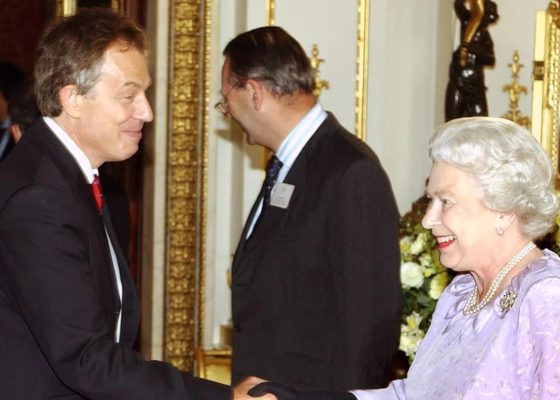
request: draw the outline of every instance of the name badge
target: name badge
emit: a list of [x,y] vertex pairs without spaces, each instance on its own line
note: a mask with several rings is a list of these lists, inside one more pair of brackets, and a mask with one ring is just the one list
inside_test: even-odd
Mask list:
[[294,185],[283,183],[278,183],[274,187],[270,202],[270,205],[281,208],[286,209],[288,206],[295,187]]

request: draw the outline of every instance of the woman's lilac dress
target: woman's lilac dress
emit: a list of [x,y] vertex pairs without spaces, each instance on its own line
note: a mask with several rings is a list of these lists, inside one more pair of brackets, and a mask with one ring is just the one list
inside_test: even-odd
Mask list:
[[[522,270],[499,296],[476,314],[469,316],[463,315],[463,309],[475,282],[470,274],[457,276],[440,297],[430,328],[419,349],[406,379],[393,381],[387,389],[352,391],[359,400],[392,400],[396,399],[427,400],[541,399],[539,400],[560,399],[560,260],[555,253],[545,250],[544,255]],[[509,290],[517,295],[510,309],[500,307],[500,301]]]

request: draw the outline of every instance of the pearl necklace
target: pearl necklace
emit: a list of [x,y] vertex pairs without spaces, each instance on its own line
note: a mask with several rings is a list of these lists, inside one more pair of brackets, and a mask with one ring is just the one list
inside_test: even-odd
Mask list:
[[483,308],[487,304],[488,304],[495,294],[502,281],[505,277],[519,262],[522,259],[537,246],[531,241],[520,250],[500,271],[492,283],[489,290],[483,298],[478,304],[476,303],[477,291],[477,286],[475,285],[467,301],[463,310],[463,314],[467,316],[475,314]]

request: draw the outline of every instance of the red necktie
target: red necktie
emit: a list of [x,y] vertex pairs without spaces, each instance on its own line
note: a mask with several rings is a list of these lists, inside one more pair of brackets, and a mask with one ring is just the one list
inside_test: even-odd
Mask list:
[[94,175],[94,179],[92,183],[92,191],[98,210],[101,215],[103,211],[103,196],[101,184],[100,180],[98,175]]

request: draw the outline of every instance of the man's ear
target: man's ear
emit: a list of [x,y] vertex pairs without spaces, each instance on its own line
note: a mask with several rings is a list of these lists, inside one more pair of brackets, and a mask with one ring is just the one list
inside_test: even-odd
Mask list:
[[80,115],[83,96],[79,94],[76,85],[65,85],[59,92],[59,99],[62,106],[63,112],[73,118],[78,118]]
[[21,139],[22,135],[22,130],[21,130],[19,125],[17,124],[12,124],[10,127],[10,132],[12,136],[14,143],[16,143]]
[[266,92],[266,88],[263,83],[255,80],[249,79],[246,84],[246,88],[250,96],[250,99],[255,110],[258,111],[262,108],[264,97]]

